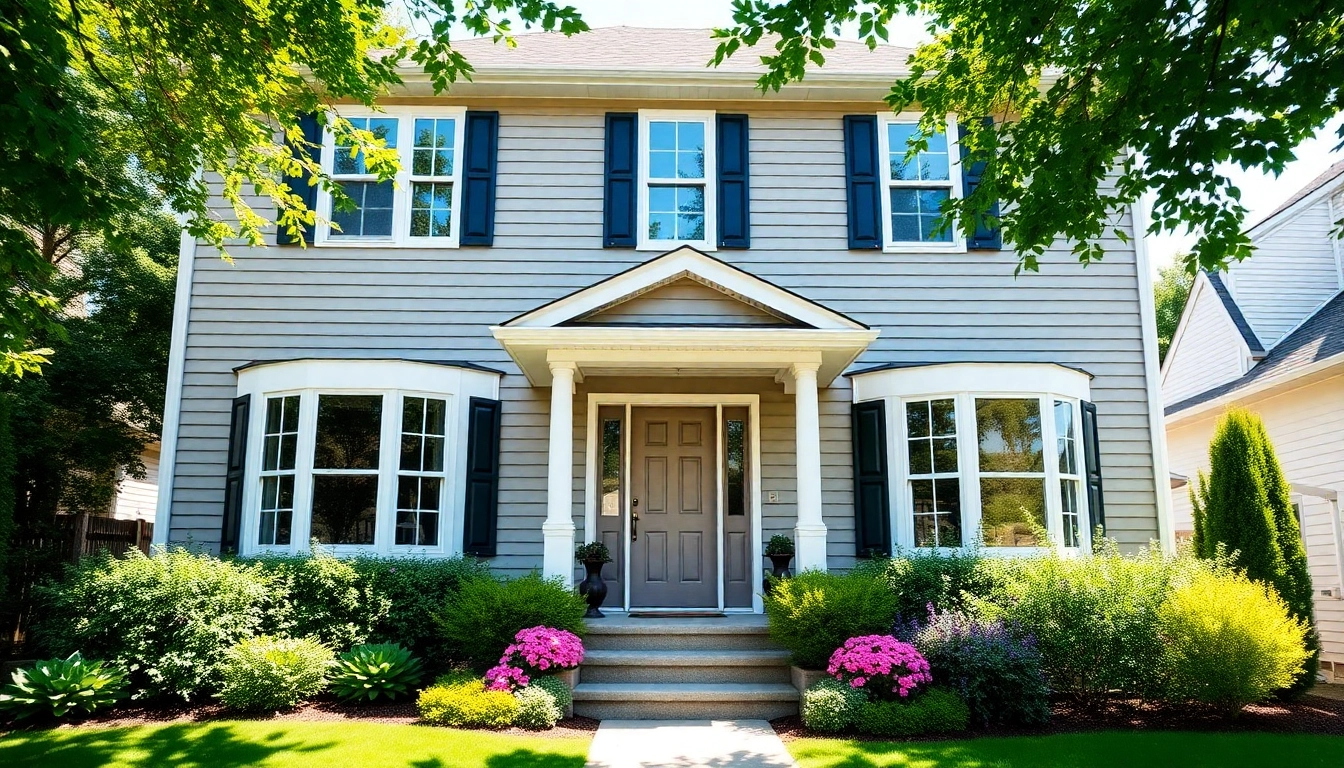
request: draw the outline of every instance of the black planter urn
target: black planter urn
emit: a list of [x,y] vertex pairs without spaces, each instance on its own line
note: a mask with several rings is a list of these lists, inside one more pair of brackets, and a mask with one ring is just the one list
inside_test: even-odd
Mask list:
[[[772,561],[772,570],[771,574],[774,578],[781,579],[791,576],[789,566],[793,558],[793,554],[772,554],[766,556]],[[767,595],[771,590],[771,580],[768,576],[765,581],[764,588]]]
[[596,561],[584,561],[586,572],[586,579],[579,584],[579,593],[586,598],[588,608],[584,618],[603,618],[604,614],[599,609],[608,593],[608,585],[602,580],[601,572],[604,562]]

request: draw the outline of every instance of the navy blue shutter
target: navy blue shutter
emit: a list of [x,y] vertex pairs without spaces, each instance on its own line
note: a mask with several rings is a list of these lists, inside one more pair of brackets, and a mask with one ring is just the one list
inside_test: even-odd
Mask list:
[[855,404],[852,409],[852,433],[854,468],[856,531],[856,553],[859,558],[891,555],[889,476],[886,443],[885,401],[877,400]]
[[226,459],[226,481],[224,505],[221,526],[220,554],[238,551],[240,531],[250,404],[250,395],[244,395],[234,399],[232,403],[229,437]]
[[638,115],[634,113],[606,113],[604,222],[603,246],[607,248],[636,247],[637,181],[638,157]]
[[499,113],[491,111],[467,111],[465,121],[463,183],[463,196],[461,212],[462,225],[459,241],[460,245],[492,245],[496,194],[496,167]]
[[[307,152],[315,162],[320,162],[320,157],[323,134],[316,112],[298,116],[298,124],[309,147],[291,146],[294,152]],[[311,183],[311,174],[303,172],[299,175],[286,177],[286,183],[292,191],[299,195],[310,211],[316,208],[317,186]],[[294,245],[301,242],[283,228],[278,228],[276,241],[278,245]],[[302,242],[313,244],[313,225],[304,225]]]
[[467,462],[467,479],[464,512],[463,553],[492,558],[496,554],[497,534],[501,402],[472,396],[469,400]]
[[748,116],[744,114],[719,114],[717,118],[718,206],[718,246],[724,248],[745,249],[750,247],[749,178],[749,135]]
[[848,115],[843,118],[844,131],[849,249],[878,249],[882,247],[883,231],[881,219],[879,165],[877,131],[877,119],[875,115]]
[[[1000,250],[1002,246],[1001,232],[997,226],[992,227],[982,218],[978,221],[974,236],[967,240],[967,248],[971,250]],[[966,163],[967,150],[963,144],[961,151],[962,167],[963,194],[968,198],[979,185],[986,165],[984,161]],[[1000,210],[999,204],[996,199],[988,210],[988,215],[998,218]],[[965,127],[959,126],[959,134],[965,136],[967,132]],[[985,118],[984,122],[992,122],[992,118]]]
[[1097,419],[1097,408],[1094,403],[1083,401],[1081,405],[1082,413],[1082,435],[1084,446],[1085,478],[1091,527],[1100,526],[1104,532],[1105,520],[1102,477],[1100,465],[1100,449]]

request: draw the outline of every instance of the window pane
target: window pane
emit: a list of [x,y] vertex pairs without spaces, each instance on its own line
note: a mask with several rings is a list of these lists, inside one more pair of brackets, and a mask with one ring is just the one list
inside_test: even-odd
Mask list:
[[416,471],[420,470],[423,451],[423,436],[411,434],[403,434],[401,442],[401,457],[399,465],[400,470]]
[[1002,547],[1019,547],[1038,546],[1046,543],[1036,534],[1046,528],[1045,512],[1044,480],[1037,478],[992,478],[982,477],[980,482],[981,494],[983,542],[985,546]]
[[320,395],[318,405],[314,469],[377,469],[380,441],[382,397],[377,395]]
[[266,435],[264,441],[262,471],[272,471],[278,469],[280,435]]
[[649,211],[659,213],[671,213],[676,212],[676,186],[649,186]]
[[445,440],[441,437],[425,437],[425,453],[423,470],[430,472],[442,472],[444,464],[444,452]]
[[650,213],[648,236],[649,240],[676,240],[676,215],[671,213]]
[[960,480],[950,478],[934,480],[938,546],[944,547],[957,547],[962,545],[960,487]]
[[657,179],[670,179],[676,177],[677,152],[669,151],[652,151],[650,154],[649,177]]
[[677,218],[676,240],[695,241],[704,239],[704,214],[688,215],[683,214]]
[[1057,442],[1057,456],[1059,471],[1065,474],[1077,474],[1076,445],[1074,438],[1073,409],[1072,403],[1063,401],[1054,401],[1054,413]]
[[917,437],[925,437],[930,435],[930,405],[929,401],[906,402],[907,435],[912,438]]
[[1069,547],[1080,547],[1081,537],[1080,532],[1079,485],[1078,481],[1065,479],[1060,481],[1061,485],[1062,515],[1064,546]]
[[955,400],[948,398],[932,401],[930,405],[930,410],[932,418],[932,435],[937,436],[953,437],[956,435]]
[[[376,139],[381,139],[387,148],[395,148],[397,144],[397,118],[376,118],[362,117],[348,120],[354,128],[371,131]],[[353,154],[355,148],[350,142],[339,141],[336,146],[334,157],[333,170],[335,174],[348,174],[353,175],[366,174],[367,170],[363,153]]]
[[427,399],[426,404],[425,434],[441,436],[445,434],[446,410],[446,401],[441,399]]
[[980,470],[987,472],[1042,472],[1044,468],[1042,449],[1040,405],[1037,399],[998,398],[992,399],[976,398],[976,411]]
[[910,141],[919,134],[916,124],[888,124],[889,167],[892,180],[950,180],[948,141],[946,134],[936,134],[925,137],[926,149],[918,152],[913,160],[906,162],[905,157],[910,148]]
[[621,435],[621,421],[617,419],[609,419],[603,421],[602,452],[602,492],[601,515],[608,517],[620,517]]
[[684,179],[705,179],[704,156],[703,150],[693,152],[677,152],[677,177]]
[[403,419],[402,432],[417,434],[422,432],[424,416],[425,398],[415,397],[403,397]]
[[433,477],[404,477],[399,477],[395,544],[402,545],[437,546],[437,526],[442,490],[442,479]]
[[281,546],[290,544],[291,536],[294,475],[264,476],[262,480],[258,544],[265,546]]
[[918,190],[911,188],[895,188],[890,191],[892,214],[919,214],[919,197]]
[[451,235],[452,183],[413,182],[412,186],[411,235],[419,237],[446,237]]
[[389,236],[391,232],[393,197],[393,186],[390,182],[340,182],[340,186],[356,205],[355,209],[350,211],[333,210],[331,218],[332,222],[340,231],[333,230],[333,236],[355,237]]
[[284,404],[284,398],[269,398],[267,402],[267,413],[265,427],[265,434],[275,434],[281,432],[282,415]]
[[957,446],[955,438],[942,438],[932,440],[933,458],[933,472],[938,473],[955,473],[958,467]]
[[745,467],[745,422],[738,419],[729,419],[726,423],[726,478],[727,492],[726,507],[728,516],[744,516],[746,512]]
[[370,545],[374,543],[378,480],[377,475],[313,475],[312,536],[323,544]]
[[676,150],[676,123],[663,121],[651,121],[650,125],[650,150]]

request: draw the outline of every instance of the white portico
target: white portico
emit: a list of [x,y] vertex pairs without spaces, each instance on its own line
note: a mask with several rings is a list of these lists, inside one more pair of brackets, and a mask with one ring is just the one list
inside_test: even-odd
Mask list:
[[[740,506],[742,516],[759,515],[759,498],[748,498],[744,506],[724,501],[724,489],[753,488],[749,469],[756,439],[749,426],[735,427],[734,413],[745,426],[754,419],[753,392],[724,395],[709,379],[772,381],[794,397],[797,482],[795,536],[797,569],[825,569],[827,532],[822,513],[821,448],[818,390],[830,385],[878,335],[878,331],[694,249],[683,247],[490,329],[535,387],[551,387],[546,520],[544,524],[544,575],[567,577],[572,573],[576,527],[574,521],[574,395],[576,385],[588,379],[690,379],[705,383],[703,388],[680,382],[675,394],[638,396],[593,396],[592,403],[627,419],[607,431],[623,435],[617,448],[625,473],[617,478],[585,477],[595,487],[620,488],[619,493],[600,502],[621,533],[610,540],[623,546],[653,547],[661,534],[656,525],[663,497],[656,484],[681,487],[668,502],[678,507],[683,522],[703,505],[708,511],[705,536],[682,525],[666,535],[684,542],[704,541],[705,562],[721,573],[732,556],[721,543]],[[751,526],[751,574],[760,571],[760,525]],[[588,431],[590,468],[602,446],[594,415]],[[695,475],[662,477],[661,466],[695,468]],[[589,509],[584,540],[600,540]],[[697,555],[681,550],[679,563],[701,563]],[[747,471],[735,465],[733,451],[741,450]],[[745,484],[733,485],[734,471],[747,475]],[[656,554],[648,572],[662,572]]]

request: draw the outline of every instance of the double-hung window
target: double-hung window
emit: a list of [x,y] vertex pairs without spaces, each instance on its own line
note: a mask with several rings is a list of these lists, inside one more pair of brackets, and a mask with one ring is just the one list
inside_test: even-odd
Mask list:
[[639,113],[640,138],[639,248],[669,250],[680,245],[691,245],[705,250],[713,249],[716,242],[715,113],[675,111],[645,110]]
[[328,130],[323,141],[323,166],[355,205],[353,210],[337,210],[331,195],[319,190],[317,243],[355,242],[368,245],[420,245],[455,248],[459,240],[459,213],[461,209],[461,157],[464,138],[465,109],[442,107],[388,107],[386,112],[344,115],[355,128],[366,130],[398,154],[400,169],[394,180],[380,181],[369,169],[364,154]]
[[926,136],[927,147],[908,160],[909,142],[919,134],[918,115],[896,114],[880,114],[878,122],[879,157],[879,176],[885,187],[881,195],[885,249],[889,251],[963,251],[965,244],[953,225],[939,229],[942,204],[962,196],[956,119],[949,116],[945,132]]

